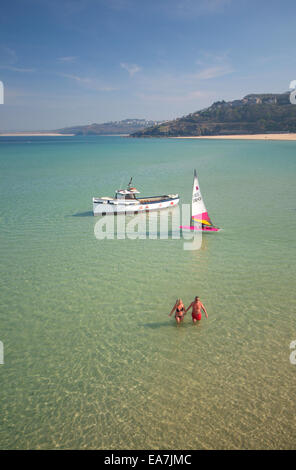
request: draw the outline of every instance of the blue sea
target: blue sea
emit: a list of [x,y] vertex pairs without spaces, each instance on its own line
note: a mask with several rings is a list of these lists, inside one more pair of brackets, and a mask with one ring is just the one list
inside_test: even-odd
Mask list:
[[[0,311],[0,338],[4,351],[4,364],[0,365],[1,395],[0,448],[7,449],[296,449],[296,366],[291,361],[291,342],[296,339],[295,290],[296,142],[275,141],[163,139],[95,137],[0,137],[0,248],[1,252]],[[224,230],[203,236],[200,250],[184,250],[184,238],[97,239],[94,227],[99,219],[92,216],[92,196],[113,196],[116,189],[125,187],[132,175],[133,183],[144,196],[179,192],[181,203],[191,203],[193,168],[198,170],[199,182],[212,221]],[[210,316],[193,326],[189,312],[180,326],[168,316],[177,298],[181,297],[186,307],[199,294]]]

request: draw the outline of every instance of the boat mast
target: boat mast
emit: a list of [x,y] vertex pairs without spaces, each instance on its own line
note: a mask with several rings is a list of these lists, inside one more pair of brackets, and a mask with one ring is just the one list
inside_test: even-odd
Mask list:
[[128,189],[130,189],[133,177],[131,177],[129,182],[128,185]]

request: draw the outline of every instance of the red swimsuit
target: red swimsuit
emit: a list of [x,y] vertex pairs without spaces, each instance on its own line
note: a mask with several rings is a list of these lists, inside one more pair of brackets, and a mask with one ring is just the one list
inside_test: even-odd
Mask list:
[[202,314],[200,313],[192,313],[192,319],[199,320],[201,320],[202,316]]

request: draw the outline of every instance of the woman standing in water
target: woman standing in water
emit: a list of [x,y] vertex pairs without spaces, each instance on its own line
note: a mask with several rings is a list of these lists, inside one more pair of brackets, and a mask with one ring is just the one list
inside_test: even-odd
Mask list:
[[175,304],[172,310],[169,315],[170,317],[175,311],[175,318],[177,323],[179,324],[183,320],[186,313],[184,304],[183,303],[182,299],[177,299]]

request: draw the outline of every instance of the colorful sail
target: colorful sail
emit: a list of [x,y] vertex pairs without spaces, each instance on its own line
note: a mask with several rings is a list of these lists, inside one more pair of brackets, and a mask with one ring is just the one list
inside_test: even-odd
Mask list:
[[184,229],[196,230],[205,232],[208,231],[219,231],[219,228],[214,226],[210,218],[204,203],[201,193],[197,176],[196,170],[194,170],[194,176],[192,197],[191,216],[191,225],[189,226],[181,227]]

